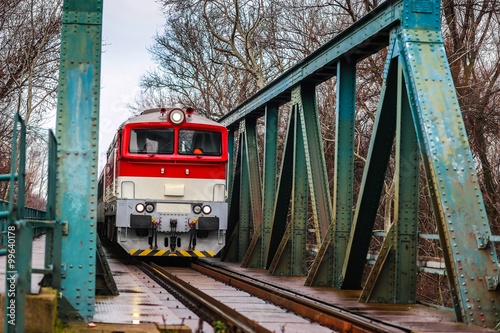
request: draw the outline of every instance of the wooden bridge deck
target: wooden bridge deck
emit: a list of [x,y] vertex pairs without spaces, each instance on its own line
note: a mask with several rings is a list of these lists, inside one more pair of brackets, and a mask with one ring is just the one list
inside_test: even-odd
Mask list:
[[426,332],[430,333],[447,332],[493,332],[495,330],[472,325],[456,322],[454,312],[421,304],[393,304],[371,303],[363,303],[357,302],[361,292],[360,290],[341,290],[329,287],[312,287],[304,286],[306,277],[295,277],[273,276],[268,275],[266,270],[262,269],[248,268],[242,268],[239,263],[222,262],[217,259],[202,259],[210,263],[257,279],[310,297],[330,303],[356,313],[388,322],[410,329],[413,332]]

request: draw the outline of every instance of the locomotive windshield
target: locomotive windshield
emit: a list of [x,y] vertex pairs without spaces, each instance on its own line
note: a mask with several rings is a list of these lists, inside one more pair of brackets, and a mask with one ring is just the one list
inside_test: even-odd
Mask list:
[[221,133],[217,132],[204,131],[194,130],[179,130],[179,148],[178,153],[185,155],[200,155],[221,156],[222,152],[222,138]]
[[129,153],[142,154],[173,154],[174,148],[174,129],[162,128],[160,129],[132,129],[130,132]]

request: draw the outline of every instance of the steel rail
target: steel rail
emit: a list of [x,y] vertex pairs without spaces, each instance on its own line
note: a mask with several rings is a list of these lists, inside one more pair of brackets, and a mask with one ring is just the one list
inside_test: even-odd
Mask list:
[[191,268],[204,274],[270,302],[327,327],[344,332],[366,332],[391,333],[412,332],[412,330],[395,324],[382,321],[351,312],[345,309],[324,303],[318,300],[289,291],[269,284],[210,264],[205,262],[198,261],[197,263],[191,263]]
[[165,268],[153,263],[150,265],[142,263],[141,267],[149,276],[157,281],[164,287],[171,290],[185,300],[197,307],[196,311],[201,311],[205,317],[208,317],[210,321],[220,320],[232,328],[239,332],[271,333],[272,332],[253,320],[244,316],[240,313],[219,301],[174,275],[168,272]]

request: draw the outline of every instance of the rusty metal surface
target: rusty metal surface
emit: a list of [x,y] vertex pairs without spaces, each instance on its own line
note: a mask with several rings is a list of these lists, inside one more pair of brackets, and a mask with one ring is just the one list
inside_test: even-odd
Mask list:
[[[323,304],[328,304],[345,310],[346,314],[350,312],[365,318],[370,318],[374,321],[385,322],[389,325],[393,324],[397,327],[400,327],[402,332],[481,332],[493,332],[494,330],[456,322],[453,311],[419,304],[395,304],[361,303],[358,300],[361,290],[341,290],[329,287],[314,287],[304,286],[305,277],[284,277],[268,275],[265,270],[244,268],[235,263],[221,262],[217,259],[201,260],[198,262],[217,266],[235,273],[244,275],[265,284],[285,290],[288,294],[295,295],[297,300],[302,295]],[[343,323],[343,330],[357,332],[361,327],[355,329]],[[236,285],[235,278],[231,278],[231,283]],[[389,332],[390,326],[388,326],[386,331]],[[336,321],[335,325],[342,325]],[[254,289],[262,289],[260,286]]]
[[[160,272],[165,274],[169,281],[180,282],[184,288],[189,288],[190,292],[194,293],[200,302],[200,306],[213,305],[228,316],[220,320],[225,322],[229,322],[231,326],[236,327],[245,332],[316,332],[320,333],[332,332],[332,330],[317,324],[313,323],[306,319],[282,308],[271,304],[254,296],[206,276],[198,272],[184,268],[157,268]],[[206,294],[211,295],[208,299]],[[236,321],[241,321],[241,323],[236,323]]]
[[[226,270],[222,270],[213,266],[205,265],[191,264],[192,268],[216,279],[277,305],[315,322],[334,330],[338,331],[355,332],[410,332],[410,330],[361,316],[353,312],[349,312],[338,307],[329,306],[301,296],[299,293],[293,292],[280,288],[238,275]],[[285,279],[289,280],[292,278],[288,277]]]

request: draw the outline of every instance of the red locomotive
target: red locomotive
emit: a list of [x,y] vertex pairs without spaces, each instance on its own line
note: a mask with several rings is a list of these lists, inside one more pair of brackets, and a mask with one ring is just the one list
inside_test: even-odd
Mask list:
[[101,236],[117,243],[133,256],[182,256],[193,257],[214,256],[224,247],[227,225],[226,180],[228,157],[228,133],[225,127],[196,113],[192,108],[158,108],[147,110],[123,123],[118,130],[107,152],[107,163],[99,178],[98,199],[98,230]]

